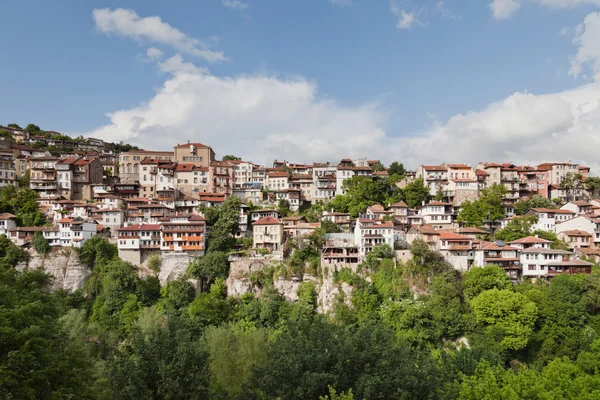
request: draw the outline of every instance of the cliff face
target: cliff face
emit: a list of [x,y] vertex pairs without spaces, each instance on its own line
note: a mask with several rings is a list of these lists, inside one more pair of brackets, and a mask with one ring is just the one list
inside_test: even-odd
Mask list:
[[[17,269],[41,269],[53,277],[49,287],[51,291],[63,290],[74,291],[82,288],[91,274],[91,270],[80,263],[77,253],[74,249],[66,248],[55,248],[43,257],[32,251],[30,255],[30,262],[17,265]],[[349,265],[327,265],[322,268],[319,276],[304,274],[302,278],[296,277],[284,278],[279,276],[273,280],[273,286],[289,301],[298,301],[297,289],[304,282],[309,282],[314,285],[318,296],[318,310],[325,313],[330,311],[339,294],[343,291],[347,303],[350,299],[352,287],[346,283],[336,283],[333,278],[334,272]],[[252,293],[258,296],[262,293],[262,285],[256,280],[256,276],[267,273],[268,269],[278,265],[280,261],[264,258],[235,260],[231,262],[230,273],[226,283],[229,296],[240,296],[247,293]],[[191,259],[186,255],[175,253],[170,253],[161,255],[159,278],[161,286],[176,279],[185,273]],[[144,263],[139,267],[139,275],[143,278],[153,274]]]
[[85,282],[91,274],[91,270],[80,263],[77,253],[74,249],[68,248],[56,248],[47,254],[42,256],[33,251],[30,254],[30,259],[28,263],[22,263],[16,267],[19,269],[41,269],[45,272],[53,277],[49,287],[51,291],[63,290],[74,291],[82,288]]
[[[302,278],[296,277],[285,278],[279,277],[273,280],[273,286],[289,301],[297,301],[298,297],[297,292],[300,285],[304,282],[309,282],[314,285],[318,296],[318,311],[323,313],[330,312],[339,294],[343,292],[347,305],[349,301],[352,290],[351,286],[344,282],[340,283],[336,283],[333,278],[334,272],[344,267],[356,267],[354,266],[337,264],[335,265],[322,266],[320,276],[315,276],[304,274]],[[238,297],[247,293],[252,293],[260,297],[262,290],[261,284],[253,283],[253,277],[265,271],[270,267],[274,266],[274,262],[267,259],[242,259],[231,262],[229,277],[226,282],[229,296],[234,296]]]

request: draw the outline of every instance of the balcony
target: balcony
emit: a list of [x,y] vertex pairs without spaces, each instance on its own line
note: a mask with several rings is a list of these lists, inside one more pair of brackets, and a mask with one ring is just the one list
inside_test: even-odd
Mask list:
[[183,245],[182,248],[183,251],[200,251],[204,250],[203,246],[201,245]]
[[34,185],[33,184],[29,187],[33,190],[38,190],[42,191],[51,190],[55,190],[57,189],[57,185],[56,184],[52,184]]

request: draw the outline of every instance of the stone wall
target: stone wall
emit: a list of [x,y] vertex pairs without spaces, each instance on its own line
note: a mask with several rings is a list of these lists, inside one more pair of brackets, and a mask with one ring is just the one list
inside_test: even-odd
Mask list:
[[54,291],[61,290],[74,291],[83,288],[84,284],[91,274],[91,270],[80,263],[76,250],[69,248],[53,248],[48,254],[41,256],[34,251],[30,252],[30,259],[28,263],[22,263],[16,267],[22,270],[27,268],[32,269],[41,269],[45,272],[53,277],[48,290]]

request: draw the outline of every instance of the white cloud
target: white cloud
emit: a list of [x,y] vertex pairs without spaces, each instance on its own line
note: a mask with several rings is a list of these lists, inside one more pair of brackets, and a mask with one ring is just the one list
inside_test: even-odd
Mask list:
[[196,73],[200,74],[204,73],[208,73],[208,70],[204,68],[200,68],[189,62],[184,62],[183,58],[180,54],[176,54],[163,62],[158,62],[159,69],[163,72],[181,72]]
[[420,23],[416,17],[414,12],[408,12],[400,6],[399,0],[390,0],[390,9],[393,14],[398,18],[396,25],[397,29],[410,29],[415,23],[420,24]]
[[157,16],[142,18],[136,14],[133,10],[119,8],[114,10],[106,9],[93,9],[93,16],[97,29],[101,32],[107,34],[115,34],[141,41],[148,41],[170,46],[181,52],[199,57],[209,61],[220,61],[226,59],[222,51],[214,51],[209,49],[207,44],[195,38],[190,37],[163,21]]
[[539,3],[544,6],[558,9],[561,8],[571,8],[582,5],[591,5],[600,6],[600,0],[535,0]]
[[352,2],[352,0],[330,0],[332,4],[340,6],[349,6]]
[[[276,158],[299,162],[326,161],[336,162],[345,157],[379,158],[388,163],[398,159],[412,168],[422,163],[465,162],[473,165],[480,161],[510,162],[535,165],[542,162],[571,160],[591,166],[596,174],[600,171],[600,161],[597,156],[600,140],[597,129],[600,124],[600,80],[560,92],[540,95],[519,92],[477,110],[458,114],[445,121],[435,121],[423,130],[406,136],[394,137],[386,133],[387,115],[378,104],[341,105],[334,100],[320,98],[317,84],[301,77],[288,80],[262,75],[227,77],[217,77],[186,62],[179,54],[159,63],[159,68],[171,74],[154,96],[136,107],[120,110],[108,115],[110,123],[87,134],[111,141],[125,141],[149,149],[170,149],[177,143],[193,140],[211,145],[219,155],[234,154],[256,162],[269,163]],[[594,37],[599,18],[596,12],[587,17],[578,42],[581,65],[590,63],[596,69],[600,52],[590,51],[587,36]]]
[[574,58],[572,59],[569,74],[575,77],[579,76],[584,67],[588,66],[594,74],[600,73],[600,42],[598,39],[600,36],[600,13],[595,12],[587,15],[583,23],[578,26],[576,30],[577,34],[573,42],[579,46],[578,51]]
[[222,0],[222,4],[228,8],[236,10],[244,10],[248,9],[248,5],[238,0]]
[[489,4],[493,14],[493,17],[497,20],[501,20],[509,18],[516,12],[518,11],[521,5],[518,1],[514,0],[495,0]]
[[155,61],[161,59],[163,55],[163,52],[159,49],[152,47],[151,47],[147,49],[146,55],[149,61]]

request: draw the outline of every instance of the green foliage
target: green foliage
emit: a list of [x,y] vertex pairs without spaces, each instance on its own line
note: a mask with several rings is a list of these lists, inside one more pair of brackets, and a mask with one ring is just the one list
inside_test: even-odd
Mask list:
[[549,199],[544,197],[540,195],[533,195],[529,200],[520,201],[515,204],[515,215],[523,215],[533,208],[549,208],[551,209],[556,208],[555,204]]
[[474,298],[483,292],[492,289],[507,290],[513,288],[504,270],[497,266],[474,267],[472,268],[464,274],[464,287],[463,291],[466,298],[470,299]]
[[319,400],[354,400],[354,397],[352,393],[352,389],[349,389],[348,392],[343,392],[339,394],[336,391],[333,387],[329,386],[329,395],[325,396],[320,396]]
[[418,178],[406,185],[404,192],[404,196],[406,204],[411,208],[415,208],[420,206],[423,202],[427,203],[431,197],[429,188],[426,187],[422,178]]
[[487,223],[493,223],[504,218],[505,214],[502,200],[507,191],[506,186],[495,184],[482,190],[479,199],[472,201],[467,201],[462,204],[461,210],[458,216],[458,222],[465,226],[480,227]]
[[377,162],[371,165],[371,169],[375,172],[380,171],[385,171],[386,169],[384,165],[379,161],[377,161]]
[[5,130],[1,130],[0,128],[0,140],[6,141],[10,143],[14,143],[15,141],[13,137],[11,132]]
[[222,157],[222,161],[227,161],[231,160],[236,161],[240,161],[241,159],[242,158],[231,155],[226,155]]
[[292,212],[290,208],[290,204],[288,200],[284,199],[280,199],[278,203],[278,207],[277,208],[281,216],[284,217],[291,216]]
[[533,225],[537,222],[537,217],[534,215],[528,215],[526,216],[516,217],[510,220],[505,227],[501,230],[497,231],[494,236],[497,240],[501,240],[508,243],[509,242],[523,238],[531,235],[531,229]]
[[495,288],[483,292],[476,297],[471,302],[473,308],[476,321],[484,327],[489,335],[496,337],[500,340],[499,345],[504,349],[515,350],[519,350],[525,347],[531,338],[533,334],[534,325],[538,315],[538,311],[535,303],[527,299],[524,295],[507,290],[499,290]]
[[600,177],[589,177],[584,181],[584,185],[586,189],[591,190],[597,189],[600,188]]
[[228,256],[223,252],[216,251],[214,252],[208,253],[204,256],[193,261],[188,268],[188,274],[191,276],[200,280],[202,291],[205,291],[215,279],[220,278],[226,279],[229,272],[229,267]]
[[402,199],[402,194],[399,188],[390,184],[390,177],[382,177],[374,178],[363,176],[355,176],[344,181],[344,187],[346,194],[337,196],[331,200],[330,205],[336,212],[350,213],[354,217],[358,216],[360,213],[364,213],[368,207],[375,203],[385,204],[394,203]]
[[23,129],[29,132],[30,134],[34,134],[35,135],[40,133],[41,132],[40,127],[32,123],[30,123]]
[[399,177],[403,177],[405,174],[405,169],[403,164],[399,162],[395,161],[393,162],[392,162],[388,168],[388,173],[390,176],[395,175]]
[[160,270],[161,263],[161,259],[159,254],[153,254],[148,257],[148,259],[147,264],[148,268],[154,272],[156,274],[158,274]]
[[80,262],[87,266],[88,268],[92,268],[103,265],[117,258],[118,254],[117,246],[109,243],[106,239],[99,236],[93,236],[93,237],[85,241],[81,249],[78,250]]
[[50,246],[48,240],[44,238],[42,232],[36,232],[34,235],[32,242],[32,246],[38,254],[45,254],[50,251]]
[[566,191],[567,201],[576,200],[576,192],[584,188],[583,178],[581,174],[577,173],[570,172],[561,178],[560,187]]
[[239,220],[241,201],[237,196],[229,196],[223,203],[218,210],[218,216],[217,218],[209,228],[207,237],[208,239],[208,252],[226,252],[231,250],[235,244],[235,240],[233,236],[236,234],[239,228]]
[[36,200],[38,196],[36,192],[27,187],[18,188],[12,185],[8,185],[0,188],[0,212],[6,212],[15,215],[15,219],[18,226],[43,226],[47,222],[40,210],[39,205]]

